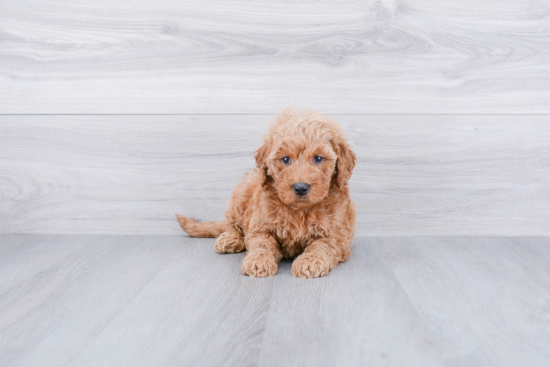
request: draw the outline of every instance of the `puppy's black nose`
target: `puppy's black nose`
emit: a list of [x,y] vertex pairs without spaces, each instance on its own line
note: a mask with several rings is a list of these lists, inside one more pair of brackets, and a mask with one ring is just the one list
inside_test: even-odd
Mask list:
[[309,192],[310,186],[309,184],[303,183],[296,183],[293,187],[294,192],[298,195],[300,196],[304,196],[305,195]]

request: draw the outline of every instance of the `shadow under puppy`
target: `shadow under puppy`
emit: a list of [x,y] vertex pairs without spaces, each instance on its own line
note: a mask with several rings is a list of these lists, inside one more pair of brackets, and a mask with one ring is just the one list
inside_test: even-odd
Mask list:
[[215,247],[218,252],[225,253],[248,251],[242,263],[243,274],[253,277],[264,277],[276,274],[281,258],[294,258],[291,272],[295,277],[310,278],[324,276],[339,263],[348,260],[355,231],[356,210],[350,197],[348,182],[357,159],[350,147],[340,126],[335,120],[314,112],[286,109],[273,121],[264,137],[264,145],[255,152],[257,167],[254,171],[246,173],[243,180],[236,186],[229,200],[225,213],[226,221],[198,223],[194,219],[177,215],[181,227],[192,237],[218,237]]

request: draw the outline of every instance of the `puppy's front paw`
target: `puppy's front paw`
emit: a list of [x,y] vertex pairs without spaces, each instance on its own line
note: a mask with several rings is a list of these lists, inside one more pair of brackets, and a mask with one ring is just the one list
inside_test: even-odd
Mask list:
[[291,274],[294,276],[302,278],[310,278],[321,277],[327,275],[330,269],[330,263],[328,259],[326,259],[320,255],[311,253],[304,253],[295,259],[292,265]]
[[243,238],[237,232],[227,231],[220,235],[217,239],[215,244],[215,248],[218,252],[223,253],[230,253],[241,252],[245,250],[245,246]]
[[247,254],[243,260],[242,264],[242,268],[243,274],[252,277],[261,277],[272,276],[276,274],[278,269],[278,265],[274,258],[271,254],[264,252],[252,251]]

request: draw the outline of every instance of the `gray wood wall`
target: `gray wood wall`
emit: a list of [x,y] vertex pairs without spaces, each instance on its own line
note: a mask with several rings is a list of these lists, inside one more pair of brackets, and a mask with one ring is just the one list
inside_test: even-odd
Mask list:
[[285,106],[304,106],[333,116],[342,123],[360,158],[350,185],[358,208],[358,235],[550,235],[550,2],[543,0],[462,1],[398,0],[367,1],[121,0],[73,1],[3,0],[0,4],[0,233],[182,234],[172,214],[176,212],[204,219],[221,219],[228,195],[245,170],[253,167],[253,154],[270,119]]

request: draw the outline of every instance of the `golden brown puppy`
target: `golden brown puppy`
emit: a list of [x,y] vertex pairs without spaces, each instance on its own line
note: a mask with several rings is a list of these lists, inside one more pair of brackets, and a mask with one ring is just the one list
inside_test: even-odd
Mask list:
[[297,111],[287,108],[274,120],[264,138],[264,144],[255,154],[257,169],[247,173],[233,191],[225,212],[226,221],[198,223],[194,219],[177,215],[181,227],[190,235],[196,237],[218,237],[215,247],[218,252],[224,253],[247,252],[242,264],[243,273],[252,277],[264,277],[276,274],[281,258],[295,258],[291,272],[295,277],[310,278],[324,276],[339,263],[346,261],[349,256],[355,229],[356,210],[350,197],[348,182],[356,162],[356,158],[349,145],[341,128],[335,120],[311,111]]

